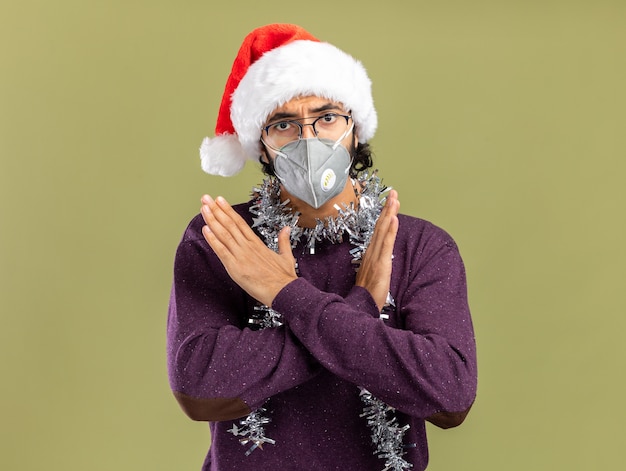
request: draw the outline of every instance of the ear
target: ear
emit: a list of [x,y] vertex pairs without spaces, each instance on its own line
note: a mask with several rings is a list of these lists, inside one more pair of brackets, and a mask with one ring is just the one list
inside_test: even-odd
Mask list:
[[263,146],[261,151],[261,155],[259,157],[259,161],[262,163],[268,164],[270,163],[269,158],[266,151],[265,147]]
[[259,156],[259,160],[260,162],[270,164],[275,156],[276,155],[272,155],[272,153],[270,149],[269,150],[267,146],[261,139],[260,143],[261,151],[261,155]]

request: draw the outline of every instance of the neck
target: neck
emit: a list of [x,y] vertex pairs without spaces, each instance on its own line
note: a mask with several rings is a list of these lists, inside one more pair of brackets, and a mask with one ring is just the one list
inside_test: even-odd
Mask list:
[[341,193],[327,202],[319,208],[316,209],[303,201],[293,196],[281,185],[281,190],[280,197],[281,201],[289,200],[288,206],[294,211],[299,212],[298,226],[305,228],[312,228],[316,226],[318,220],[322,221],[329,217],[336,217],[338,213],[337,207],[341,208],[354,204],[355,209],[358,203],[357,194],[357,183],[349,178]]

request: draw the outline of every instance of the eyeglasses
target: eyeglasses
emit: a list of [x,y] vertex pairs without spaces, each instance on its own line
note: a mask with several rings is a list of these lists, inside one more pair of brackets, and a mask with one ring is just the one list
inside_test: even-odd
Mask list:
[[[279,148],[293,141],[301,139],[304,126],[311,126],[315,137],[336,140],[348,130],[350,115],[346,115],[335,113],[328,113],[315,118],[301,118],[298,120],[285,120],[272,123],[262,128],[266,135],[268,140],[267,144]],[[310,123],[301,123],[300,121],[306,119],[315,119]]]

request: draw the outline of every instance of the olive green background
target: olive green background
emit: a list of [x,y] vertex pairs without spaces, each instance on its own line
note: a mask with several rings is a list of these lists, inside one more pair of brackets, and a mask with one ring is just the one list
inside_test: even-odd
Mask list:
[[174,250],[204,191],[241,202],[262,176],[253,162],[239,176],[224,180],[201,172],[197,150],[203,137],[212,133],[224,84],[241,39],[254,27],[273,22],[296,22],[363,61],[373,81],[380,126],[372,143],[382,178],[399,191],[403,212],[431,220],[455,236],[466,262],[479,354],[479,395],[464,426],[447,432],[430,428],[431,470],[617,470],[623,463],[625,401],[625,193],[623,181],[626,168],[626,3],[619,0],[557,1],[280,1],[4,0],[0,7],[0,379],[0,470],[198,470],[210,441],[207,425],[188,421],[169,392],[165,363],[165,324]]

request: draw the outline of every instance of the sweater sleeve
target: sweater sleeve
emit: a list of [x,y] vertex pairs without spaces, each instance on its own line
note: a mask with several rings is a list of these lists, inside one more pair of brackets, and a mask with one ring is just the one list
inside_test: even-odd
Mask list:
[[246,314],[253,306],[251,299],[231,280],[217,257],[201,235],[202,222],[196,218],[190,225],[177,250],[174,267],[174,277],[170,300],[167,330],[168,371],[171,388],[184,411],[193,419],[214,421],[234,419],[246,415],[261,405],[270,396],[298,385],[316,375],[321,367],[288,328],[282,327],[255,331],[245,326]]
[[[388,325],[380,319],[375,302],[364,288],[354,287],[345,298],[321,291],[301,277],[287,285],[274,300],[273,308],[283,314],[293,332],[323,366],[338,376],[365,388],[379,398],[400,411],[416,417],[429,418],[437,414],[465,412],[471,405],[476,393],[476,364],[474,334],[467,301],[465,270],[456,246],[445,232],[427,223],[426,228],[405,227],[403,233],[411,235],[396,239],[391,291],[396,301],[396,313],[391,319],[395,325]],[[410,220],[402,217],[401,223],[410,224]]]

